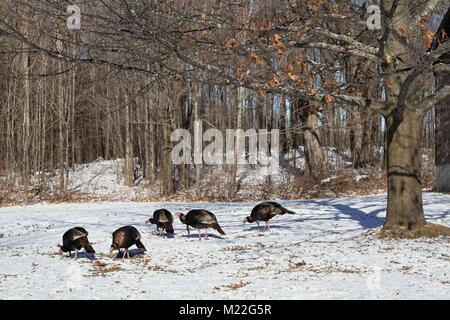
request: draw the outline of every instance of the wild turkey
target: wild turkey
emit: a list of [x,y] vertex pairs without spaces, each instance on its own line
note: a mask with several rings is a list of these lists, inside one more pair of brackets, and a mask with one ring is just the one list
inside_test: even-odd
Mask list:
[[87,237],[88,233],[84,228],[80,227],[74,227],[64,233],[62,238],[63,242],[63,245],[59,245],[60,249],[59,250],[60,255],[66,252],[70,253],[69,254],[69,258],[71,255],[71,251],[75,251],[75,260],[78,256],[78,251],[82,248],[84,248],[86,252],[93,254],[95,253],[95,251],[92,246],[91,246]]
[[162,236],[164,229],[168,234],[172,234],[174,233],[173,224],[173,216],[168,210],[164,209],[160,209],[155,211],[154,210],[153,217],[144,222],[147,224],[149,223],[157,225],[157,229],[160,233],[161,237]]
[[[206,210],[191,210],[185,215],[180,212],[176,213],[176,214],[182,223],[186,224],[186,228],[188,232],[188,237],[190,234],[189,227],[193,228],[198,229],[199,233],[199,240],[201,240],[201,230],[204,229],[212,228],[218,231],[221,235],[225,235],[225,233],[222,229],[218,223],[216,216],[212,213]],[[206,231],[206,239],[208,239],[207,229]]]
[[244,219],[244,223],[250,223],[255,222],[259,225],[258,221],[265,221],[265,226],[264,230],[269,230],[270,224],[269,220],[278,215],[283,215],[287,213],[290,214],[294,214],[296,213],[283,207],[279,203],[275,202],[267,201],[268,202],[263,202],[259,204],[253,208],[250,216],[248,216]]
[[128,250],[132,245],[136,245],[141,251],[141,252],[145,252],[146,250],[145,246],[141,243],[141,236],[139,232],[135,227],[131,226],[125,226],[118,229],[112,234],[113,238],[112,244],[110,248],[111,255],[114,250],[118,250],[120,255],[121,251],[121,248],[125,249],[121,258],[130,257]]

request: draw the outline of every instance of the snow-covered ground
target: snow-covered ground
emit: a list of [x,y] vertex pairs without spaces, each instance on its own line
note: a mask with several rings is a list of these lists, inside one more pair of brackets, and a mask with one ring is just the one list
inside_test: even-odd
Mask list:
[[[281,201],[286,206],[298,214],[275,217],[271,231],[263,232],[255,225],[243,225],[242,221],[250,212],[256,202],[226,203],[142,203],[129,202],[38,205],[0,208],[0,299],[105,299],[109,298],[126,299],[324,299],[337,298],[380,299],[403,298],[450,299],[450,239],[408,240],[401,241],[379,240],[373,232],[382,225],[385,212],[386,195],[378,195],[327,200]],[[175,222],[175,237],[163,238],[153,234],[156,227],[143,224],[154,209],[165,207],[173,212],[186,211],[192,208],[205,208],[215,212],[227,236],[220,236],[211,230],[209,240],[199,241],[195,231],[188,238],[184,227],[179,221]],[[140,229],[147,251],[144,256],[136,256],[128,260],[110,258],[107,253],[111,242],[111,232],[128,223]],[[97,252],[94,260],[83,254],[77,260],[57,255],[57,245],[65,231],[74,226],[84,226],[89,232],[89,238]],[[424,193],[426,218],[431,222],[450,225],[450,196],[431,193]]]
[[[99,157],[97,160],[89,163],[81,164],[77,164],[69,170],[66,185],[68,191],[82,193],[99,198],[126,201],[134,200],[156,195],[160,192],[160,186],[157,184],[150,184],[143,177],[142,168],[137,165],[137,158],[136,161],[137,169],[135,173],[135,185],[131,187],[125,185],[123,174],[124,159],[105,160]],[[303,146],[295,150],[291,150],[288,154],[284,153],[280,154],[280,163],[278,174],[270,176],[273,182],[281,182],[290,175],[289,170],[295,169],[304,170],[305,156]],[[267,166],[253,165],[238,165],[236,180],[242,185],[253,186],[265,183],[270,171]],[[348,152],[343,154],[338,154],[335,148],[326,149],[329,166],[333,169],[344,168],[351,168],[351,158]],[[224,184],[227,180],[227,166],[205,166],[203,169],[204,179],[216,182],[221,180]],[[49,188],[54,191],[59,190],[59,182],[58,171],[48,175]],[[40,173],[36,173],[32,178],[32,184],[38,184],[41,177]],[[0,176],[0,179],[6,179],[10,180],[15,178]],[[20,200],[21,195],[17,194],[17,200]],[[359,172],[354,173],[357,177]],[[212,187],[210,183],[207,188]],[[217,186],[217,182],[212,184]],[[216,192],[220,192],[220,188]]]

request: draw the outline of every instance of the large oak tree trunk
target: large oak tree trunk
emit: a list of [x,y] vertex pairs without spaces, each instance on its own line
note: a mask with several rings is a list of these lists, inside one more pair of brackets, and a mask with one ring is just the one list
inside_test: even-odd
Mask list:
[[392,115],[387,118],[387,153],[388,195],[387,214],[384,226],[385,229],[404,229],[413,230],[425,224],[425,221],[422,204],[422,187],[420,177],[420,143],[422,117],[422,113],[418,111],[408,111],[403,113],[403,119],[398,115]]
[[[386,78],[386,106],[389,111],[386,117],[387,143],[386,149],[387,157],[388,192],[387,215],[383,229],[415,230],[426,224],[422,203],[422,188],[420,176],[420,155],[422,126],[424,111],[413,105],[421,99],[423,84],[426,79],[418,73],[407,72],[407,67],[413,64],[414,58],[410,48],[406,45],[404,40],[413,30],[408,1],[400,0],[396,9],[391,28],[402,31],[404,39],[400,39],[392,31],[388,36],[384,50],[385,63],[383,67]],[[394,0],[385,0],[385,9],[389,11],[393,8]]]

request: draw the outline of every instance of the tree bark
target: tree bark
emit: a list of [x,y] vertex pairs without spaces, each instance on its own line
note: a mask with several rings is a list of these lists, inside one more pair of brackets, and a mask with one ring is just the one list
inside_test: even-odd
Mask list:
[[[236,183],[238,167],[238,157],[240,156],[238,153],[238,146],[240,145],[241,141],[244,137],[237,135],[236,136],[234,143],[233,159],[233,163],[231,166],[231,170],[228,179],[228,199],[233,199],[236,195],[238,191],[238,188]],[[242,129],[243,102],[245,95],[245,89],[241,87],[237,88],[236,99],[236,129]]]
[[422,130],[421,126],[422,120],[422,113],[418,111],[409,111],[404,113],[403,118],[393,115],[387,117],[387,156],[388,193],[387,214],[384,226],[385,229],[402,229],[413,230],[425,224],[422,202],[422,188],[420,176],[420,138]]
[[[414,74],[410,72],[398,72],[404,70],[415,61],[410,48],[391,31],[384,46],[383,54],[385,58],[383,68],[386,75],[386,107],[389,113],[385,116],[387,131],[387,144],[386,148],[387,156],[388,194],[387,212],[384,229],[416,230],[426,223],[423,211],[422,200],[422,189],[420,175],[420,155],[422,124],[424,112],[418,108],[413,107],[415,102],[420,101],[424,78],[419,74]],[[402,29],[405,38],[414,31],[410,22],[409,5],[408,0],[399,0],[392,20],[393,24],[388,27],[397,31]],[[395,3],[393,0],[384,0],[385,9],[391,11]]]
[[174,191],[173,174],[171,156],[172,145],[170,140],[171,132],[170,111],[168,85],[168,83],[165,79],[162,83],[161,94],[161,98],[163,118],[166,122],[163,124],[162,137],[163,135],[162,144],[162,154],[161,163],[163,191],[163,195],[171,195]]
[[127,96],[125,99],[125,103],[127,104],[125,108],[125,129],[126,127],[125,134],[126,135],[125,142],[125,148],[124,179],[127,186],[134,186],[134,154],[132,138],[131,121],[131,107],[132,101],[131,101],[134,97]]
[[[58,121],[59,125],[58,132],[59,143],[58,148],[59,187],[60,194],[63,194],[65,190],[65,138],[64,134],[65,132],[64,128],[65,120],[65,104],[63,84],[63,75],[60,75],[58,79]],[[60,71],[62,68],[61,62],[58,62],[58,67]]]
[[30,83],[29,76],[30,70],[28,48],[24,45],[23,63],[24,81],[24,93],[25,97],[23,115],[23,135],[22,139],[23,143],[22,150],[22,172],[23,182],[26,187],[30,184],[30,167],[29,163],[30,161],[29,157],[30,145],[30,89]]
[[304,138],[305,166],[305,174],[317,180],[321,180],[328,175],[328,170],[325,152],[324,151],[320,139],[318,127],[318,116],[317,118],[315,103],[304,103],[303,101],[299,101],[299,110],[301,115],[302,125],[302,130]]
[[155,181],[155,174],[154,147],[155,149],[154,143],[155,139],[154,130],[154,126],[152,117],[150,116],[150,112],[152,107],[151,100],[151,92],[145,96],[144,117],[146,122],[148,122],[144,124],[144,145],[145,143],[144,151],[145,149],[144,174],[145,177],[152,185]]

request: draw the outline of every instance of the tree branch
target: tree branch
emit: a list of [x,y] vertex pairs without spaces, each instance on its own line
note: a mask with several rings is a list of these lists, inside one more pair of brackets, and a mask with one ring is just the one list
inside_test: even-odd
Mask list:
[[448,86],[445,86],[439,90],[434,94],[427,97],[421,100],[416,106],[416,107],[426,111],[430,109],[436,105],[438,103],[449,96],[450,96],[450,85],[446,85]]
[[318,34],[326,37],[332,39],[345,42],[349,44],[353,47],[357,49],[376,56],[379,52],[377,48],[371,47],[357,41],[353,38],[349,36],[338,34],[333,33],[327,30],[317,29],[313,31]]
[[426,16],[432,12],[437,5],[441,0],[429,0],[425,3],[423,4],[414,9],[417,10],[417,11],[413,17],[413,23],[415,23],[419,22],[422,18],[422,17]]
[[440,63],[438,64],[437,64],[432,67],[432,71],[437,73],[441,72],[445,73],[449,73],[450,71],[450,64]]
[[340,46],[327,43],[323,42],[291,42],[290,45],[297,48],[312,48],[323,49],[341,53],[349,54],[352,55],[368,59],[377,63],[381,62],[379,58],[375,55],[364,51],[358,48],[351,46]]

